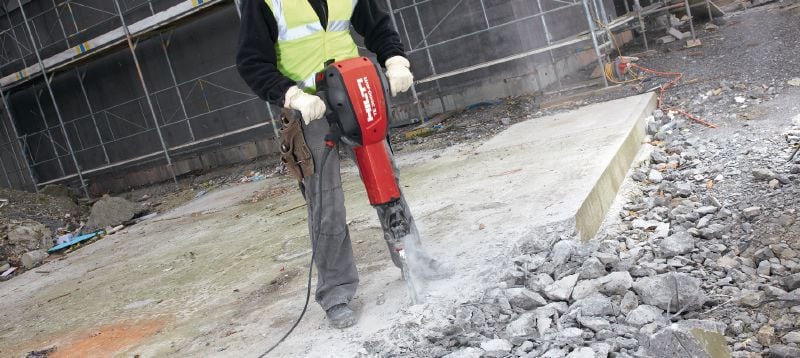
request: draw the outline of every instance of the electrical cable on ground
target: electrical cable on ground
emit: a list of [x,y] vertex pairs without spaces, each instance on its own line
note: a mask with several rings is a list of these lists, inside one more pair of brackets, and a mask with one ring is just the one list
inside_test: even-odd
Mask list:
[[665,92],[679,83],[683,77],[683,73],[673,72],[663,72],[657,71],[635,64],[631,64],[631,68],[639,69],[644,72],[652,74],[656,76],[664,77],[673,76],[673,80],[665,84],[660,86],[658,101],[658,107],[664,111],[672,111],[682,115],[692,120],[710,128],[717,128],[717,126],[685,111],[681,109],[667,106],[664,105],[664,98]]
[[[710,128],[717,128],[717,126],[685,111],[681,109],[664,105],[664,95],[667,90],[675,87],[683,79],[683,74],[676,72],[663,72],[657,71],[632,63],[625,69],[625,74],[630,75],[632,79],[629,80],[616,78],[614,71],[614,63],[606,63],[603,69],[604,75],[608,81],[617,84],[626,84],[644,80],[645,78],[636,73],[635,68],[645,73],[660,77],[674,77],[671,81],[660,86],[658,101],[658,108],[664,111],[671,111],[682,115],[689,119],[701,124]],[[610,28],[596,18],[595,22],[602,28],[606,30],[620,57],[624,56]]]
[[304,306],[298,318],[289,330],[285,333],[283,337],[265,352],[258,356],[258,358],[262,358],[266,356],[281,344],[293,331],[299,324],[307,310],[310,300],[312,274],[313,270],[315,256],[317,251],[316,246],[320,231],[319,227],[321,219],[321,211],[320,209],[322,200],[321,197],[321,175],[323,171],[329,155],[333,149],[331,146],[326,145],[323,154],[319,172],[316,183],[317,204],[316,209],[315,221],[313,226],[314,230],[312,237],[312,253],[308,276],[306,296]]

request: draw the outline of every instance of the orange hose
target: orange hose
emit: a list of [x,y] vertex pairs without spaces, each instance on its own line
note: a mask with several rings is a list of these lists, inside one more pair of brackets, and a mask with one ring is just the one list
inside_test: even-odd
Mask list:
[[660,88],[658,100],[658,108],[667,111],[673,111],[682,115],[692,120],[710,128],[717,128],[717,126],[685,111],[677,108],[667,107],[664,106],[664,97],[666,90],[672,88],[678,84],[683,77],[683,73],[673,72],[662,72],[643,67],[636,64],[631,64],[631,66],[644,72],[663,77],[674,77],[671,81],[661,86]]

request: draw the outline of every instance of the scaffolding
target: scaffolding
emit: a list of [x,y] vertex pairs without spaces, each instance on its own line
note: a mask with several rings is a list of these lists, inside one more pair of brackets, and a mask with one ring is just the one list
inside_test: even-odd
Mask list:
[[[426,10],[421,8],[432,5],[432,0],[415,0],[406,5],[393,7],[391,0],[384,0],[392,17],[393,24],[400,34],[409,55],[422,54],[425,61],[426,76],[415,81],[409,101],[400,105],[412,105],[416,108],[417,120],[423,121],[429,116],[419,94],[431,94],[438,99],[439,104],[436,112],[450,110],[442,97],[443,89],[440,81],[480,70],[507,64],[511,62],[526,59],[536,55],[546,55],[551,76],[535,74],[536,87],[542,89],[551,84],[557,85],[556,93],[570,89],[561,81],[566,72],[560,63],[579,49],[594,51],[597,64],[602,67],[606,50],[614,44],[606,30],[616,31],[628,25],[635,18],[628,14],[620,18],[612,18],[606,10],[607,4],[602,0],[539,0],[515,1],[530,9],[527,15],[513,17],[505,21],[496,21],[491,19],[483,0],[469,2],[465,0],[453,1],[450,10],[433,25],[426,28],[421,19]],[[440,71],[431,53],[435,48],[461,42],[466,46],[486,46],[475,39],[482,35],[523,23],[536,23],[542,31],[545,42],[540,46],[482,61],[454,69]],[[462,21],[456,14],[463,16],[463,7],[469,3],[477,3],[480,12],[473,16],[481,19],[482,24],[471,31],[437,41],[430,40],[447,22]],[[566,16],[574,17],[582,22],[582,29],[565,35],[552,32],[554,20]],[[421,39],[413,39],[408,36],[411,32],[421,34]],[[604,76],[597,80],[599,85],[608,86]],[[603,30],[598,27],[598,23],[603,25]]]
[[[233,63],[187,80],[178,81],[169,51],[171,33],[178,24],[185,25],[223,7],[230,7],[239,1],[211,0],[162,1],[154,0],[115,0],[109,1],[53,0],[50,8],[33,15],[29,14],[23,0],[15,0],[22,21],[15,25],[10,14],[16,8],[10,7],[4,11],[8,26],[0,34],[0,43],[3,47],[0,67],[6,75],[0,79],[4,113],[9,120],[3,122],[4,141],[0,147],[10,152],[14,166],[5,166],[9,156],[0,157],[0,168],[3,172],[5,184],[13,188],[11,177],[16,176],[16,182],[35,190],[44,185],[77,179],[86,196],[88,192],[85,176],[161,157],[165,160],[168,168],[172,167],[172,153],[229,136],[263,127],[274,127],[273,110],[242,86],[235,88],[224,84],[225,80],[238,77]],[[85,87],[87,62],[126,46],[136,70],[142,96],[102,108],[96,108]],[[248,105],[259,105],[267,109],[271,120],[252,123],[247,126],[205,136],[197,136],[192,121],[208,114]],[[144,38],[159,42],[171,79],[170,86],[157,89],[149,88],[141,67],[137,47]],[[74,118],[64,118],[52,84],[54,76],[73,76],[77,81],[82,100],[90,113]],[[20,134],[8,96],[12,92],[27,91],[35,100],[39,113],[29,113],[27,119],[41,121],[43,129]],[[155,133],[160,143],[160,149],[127,158],[111,158],[108,148],[130,138]],[[185,127],[188,139],[170,146],[165,139],[163,129],[177,126]],[[82,167],[78,159],[81,154],[94,152],[98,149],[102,152],[102,163],[89,168]],[[38,180],[35,168],[54,163],[59,175],[47,180]],[[111,122],[121,122],[134,129],[119,134],[114,132]],[[164,108],[164,98],[177,98],[178,108]],[[94,139],[81,131],[89,121],[94,129]],[[90,11],[96,21],[87,25],[80,15]],[[50,108],[58,123],[48,123],[45,106]],[[37,161],[44,149],[55,155]],[[99,125],[104,122],[108,131],[102,134]],[[58,20],[55,24],[47,24],[46,17]],[[53,30],[60,31],[60,36],[53,36]],[[187,102],[195,102],[190,111]]]
[[[648,51],[646,18],[678,9],[686,11],[692,39],[696,39],[692,9],[701,6],[707,11],[709,18],[713,20],[712,7],[717,7],[709,0],[672,0],[648,1],[647,6],[642,6],[639,0],[620,0],[625,12],[619,16],[614,16],[615,11],[607,11],[606,7],[614,3],[601,0],[544,0],[510,1],[506,3],[523,3],[532,9],[531,14],[515,17],[506,21],[491,21],[484,0],[471,1],[479,4],[480,13],[476,16],[484,21],[481,27],[437,42],[430,42],[429,38],[448,21],[463,21],[461,8],[470,1],[448,1],[453,4],[449,11],[431,27],[426,28],[421,20],[421,14],[431,9],[419,9],[432,4],[433,0],[414,0],[403,6],[392,7],[393,1],[385,0],[392,16],[392,22],[404,41],[408,54],[423,53],[429,73],[423,78],[416,80],[411,92],[412,97],[405,105],[412,105],[416,108],[418,120],[423,121],[429,116],[420,99],[420,93],[431,93],[438,97],[439,105],[435,112],[456,109],[447,107],[441,95],[443,91],[440,80],[459,76],[464,74],[505,64],[543,54],[547,54],[548,70],[555,76],[535,76],[536,87],[540,89],[550,86],[555,87],[550,93],[558,94],[574,89],[598,85],[609,87],[608,79],[602,75],[596,80],[569,86],[561,81],[565,73],[559,63],[581,49],[593,51],[599,68],[609,62],[615,43],[611,37],[623,30],[636,30],[642,37],[642,42]],[[447,71],[438,71],[431,53],[432,48],[460,41],[468,46],[486,46],[473,39],[484,33],[530,21],[539,21],[546,42],[541,46],[483,61]],[[563,17],[569,10],[579,9],[580,14],[571,11],[572,17],[585,16],[584,30],[560,36],[553,33],[552,28],[564,21]],[[422,33],[422,39],[413,40],[408,36],[410,32]],[[432,85],[425,89],[418,88],[427,84]]]
[[[52,5],[34,14],[27,13],[29,4],[22,0],[11,0],[16,6],[8,6],[2,14],[8,24],[0,32],[0,95],[4,109],[0,137],[0,169],[3,173],[2,185],[35,190],[51,183],[75,182],[89,195],[86,177],[127,166],[156,161],[167,164],[173,180],[178,180],[172,166],[175,155],[200,148],[223,138],[255,130],[265,130],[277,136],[272,108],[252,94],[238,78],[232,58],[229,64],[183,79],[177,75],[170,50],[173,32],[181,27],[222,11],[233,9],[241,16],[237,0],[39,0]],[[413,85],[408,101],[397,105],[414,107],[420,120],[429,117],[424,102],[438,99],[441,111],[449,109],[442,96],[443,82],[473,72],[541,55],[547,56],[550,75],[535,75],[536,87],[556,86],[556,93],[571,89],[561,81],[565,74],[564,60],[578,49],[592,52],[598,67],[602,68],[614,43],[614,31],[630,28],[644,29],[642,17],[646,11],[659,11],[663,6],[642,8],[636,0],[633,9],[618,17],[607,11],[604,0],[515,0],[528,9],[529,14],[502,20],[491,19],[484,0],[447,0],[452,5],[447,13],[430,26],[423,24],[424,7],[434,5],[433,0],[394,1],[385,0],[393,25],[399,32],[417,73],[424,74]],[[534,24],[544,32],[544,42],[538,46],[489,58],[457,68],[442,70],[432,54],[451,44],[474,45],[475,39],[497,30],[522,24]],[[118,51],[127,51],[132,62],[141,96],[110,105],[93,98],[86,86],[88,68],[94,60]],[[198,133],[198,123],[206,116],[220,112],[255,108],[266,112],[267,120],[255,120],[214,133]],[[139,48],[142,41],[157,42],[162,60],[168,70],[168,84],[154,87],[149,84],[140,62],[143,50]],[[64,95],[54,89],[54,80],[70,78],[78,85],[70,98],[78,98],[85,114],[68,118],[59,108],[66,105],[58,99]],[[24,93],[36,102],[24,120],[41,123],[38,130],[21,131],[9,96]],[[471,30],[446,38],[436,38],[448,22],[461,21],[455,14],[468,5],[479,10],[469,13],[479,23]],[[143,136],[158,138],[153,148],[143,148],[134,155],[120,156],[115,149]],[[574,31],[565,35],[561,25],[567,15],[575,24]],[[40,179],[42,167],[56,173]],[[112,122],[125,127],[125,131],[114,133]],[[605,75],[594,81],[599,85],[608,86]],[[93,22],[87,23],[86,12],[92,13]],[[11,13],[19,9],[16,24]],[[684,3],[689,11],[688,0],[675,0]]]

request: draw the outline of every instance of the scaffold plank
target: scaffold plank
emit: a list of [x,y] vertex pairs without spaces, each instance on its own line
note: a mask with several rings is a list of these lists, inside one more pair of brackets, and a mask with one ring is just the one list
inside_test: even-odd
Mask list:
[[[126,37],[123,28],[119,27],[83,43],[42,60],[45,70],[49,72],[94,55],[125,41]],[[129,25],[128,27],[132,37],[140,36],[155,29],[159,28],[225,1],[226,0],[186,0],[172,7]],[[28,80],[41,74],[40,64],[36,63],[0,79],[0,86],[6,88]]]

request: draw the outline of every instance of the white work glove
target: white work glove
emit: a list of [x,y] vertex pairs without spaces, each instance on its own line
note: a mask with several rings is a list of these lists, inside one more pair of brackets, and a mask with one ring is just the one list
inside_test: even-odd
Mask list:
[[308,125],[311,121],[322,118],[325,114],[326,106],[320,97],[303,92],[298,86],[292,86],[287,91],[285,95],[284,106],[286,108],[297,110],[301,112],[304,122]]
[[413,76],[410,70],[410,63],[405,57],[399,56],[395,56],[385,60],[386,76],[389,82],[392,96],[396,96],[398,93],[405,92],[410,88],[413,82]]

